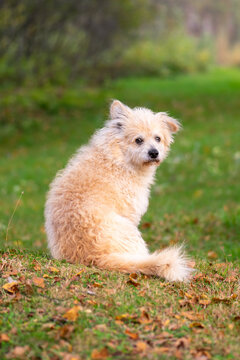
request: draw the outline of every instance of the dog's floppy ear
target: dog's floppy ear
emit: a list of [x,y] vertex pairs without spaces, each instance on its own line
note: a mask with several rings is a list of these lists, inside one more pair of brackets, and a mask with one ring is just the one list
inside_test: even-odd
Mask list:
[[116,127],[121,128],[124,122],[129,116],[131,112],[131,109],[118,100],[114,100],[111,104],[110,109],[110,116],[112,121],[113,119],[116,123]]
[[171,133],[175,133],[179,131],[181,129],[181,125],[179,121],[171,117],[165,112],[160,112],[156,114],[157,117],[166,124]]

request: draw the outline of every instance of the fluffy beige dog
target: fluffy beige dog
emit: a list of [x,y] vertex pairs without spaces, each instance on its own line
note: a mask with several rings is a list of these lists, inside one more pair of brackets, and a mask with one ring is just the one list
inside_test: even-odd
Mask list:
[[148,205],[149,189],[154,180],[154,175],[157,167],[165,158],[169,150],[170,145],[173,140],[172,134],[179,130],[180,124],[165,113],[154,113],[150,110],[145,108],[136,108],[132,109],[116,100],[111,104],[110,113],[110,119],[106,123],[105,127],[95,133],[89,144],[80,148],[77,153],[69,162],[65,169],[59,172],[51,185],[46,204],[45,213],[48,242],[52,256],[57,259],[65,259],[70,262],[88,265],[92,264],[102,269],[117,270],[125,272],[141,272],[145,274],[161,276],[170,281],[182,281],[190,277],[191,269],[181,247],[172,247],[150,254],[147,247],[138,229],[138,225],[142,216],[146,212]]

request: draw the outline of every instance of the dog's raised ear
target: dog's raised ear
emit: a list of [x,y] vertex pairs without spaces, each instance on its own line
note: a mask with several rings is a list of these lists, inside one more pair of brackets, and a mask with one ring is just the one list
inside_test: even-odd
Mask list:
[[179,131],[181,129],[181,125],[179,121],[171,117],[165,112],[160,112],[156,114],[157,117],[166,124],[171,133],[175,133]]
[[118,100],[113,100],[113,101],[110,106],[110,116],[111,120],[114,120],[116,127],[121,128],[124,122],[125,121],[126,121],[129,116],[131,112],[131,109]]

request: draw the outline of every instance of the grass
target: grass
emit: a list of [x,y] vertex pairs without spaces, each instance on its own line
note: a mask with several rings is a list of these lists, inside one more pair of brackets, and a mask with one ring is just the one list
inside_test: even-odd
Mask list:
[[[240,202],[239,179],[240,162],[239,141],[239,120],[240,71],[222,69],[206,74],[185,76],[164,80],[154,78],[138,79],[123,79],[106,84],[103,88],[84,88],[76,82],[71,88],[48,87],[42,88],[20,88],[16,89],[6,86],[1,90],[0,177],[1,206],[0,211],[1,285],[17,280],[10,292],[1,288],[0,303],[1,309],[0,358],[59,359],[135,359],[142,358],[157,359],[161,358],[184,359],[236,359],[239,352],[239,268]],[[168,111],[182,121],[183,131],[178,135],[167,160],[159,167],[148,210],[141,223],[143,235],[152,250],[174,243],[185,241],[188,252],[196,258],[198,273],[189,284],[169,284],[160,279],[143,276],[135,278],[115,272],[108,272],[52,260],[48,254],[43,224],[43,211],[46,191],[57,170],[63,167],[72,154],[106,120],[108,104],[111,98],[118,98],[130,106],[143,105],[158,111]],[[9,228],[7,244],[6,233],[9,220],[22,191],[25,191]],[[73,318],[69,321],[68,309],[72,309]]]

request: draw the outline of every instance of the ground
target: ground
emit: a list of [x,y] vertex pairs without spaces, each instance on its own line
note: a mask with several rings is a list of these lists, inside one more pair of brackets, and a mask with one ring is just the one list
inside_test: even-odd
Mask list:
[[[240,71],[221,69],[205,74],[182,76],[164,80],[155,78],[139,79],[123,79],[107,83],[100,88],[87,87],[76,81],[72,86],[16,87],[6,85],[0,89],[1,126],[0,141],[0,187],[1,197],[0,220],[1,249],[0,334],[0,358],[5,359],[124,359],[236,359],[239,353],[240,312],[239,308],[240,206],[239,176],[240,164],[239,138],[240,128],[239,120]],[[196,261],[196,272],[190,283],[168,283],[161,279],[134,274],[130,276],[52,260],[48,252],[43,223],[43,211],[46,191],[57,170],[61,169],[72,154],[107,119],[109,100],[116,98],[131,106],[147,106],[156,111],[167,111],[183,123],[183,131],[178,135],[168,158],[159,168],[155,184],[152,189],[149,209],[140,226],[144,237],[152,251],[172,243],[185,243],[186,250]]]

